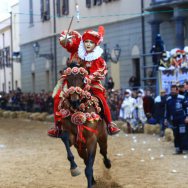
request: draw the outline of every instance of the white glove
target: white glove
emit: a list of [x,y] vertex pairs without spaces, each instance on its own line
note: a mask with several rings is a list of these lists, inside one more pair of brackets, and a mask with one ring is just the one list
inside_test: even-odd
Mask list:
[[72,37],[73,36],[66,34],[68,35],[65,35],[61,34],[59,39],[61,43],[62,42],[66,40],[66,39],[70,41],[70,40]]

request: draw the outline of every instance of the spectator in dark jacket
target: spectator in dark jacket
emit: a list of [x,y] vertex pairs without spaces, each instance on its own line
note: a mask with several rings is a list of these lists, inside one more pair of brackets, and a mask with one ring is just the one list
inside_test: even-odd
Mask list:
[[144,111],[146,115],[146,117],[150,117],[153,116],[154,104],[154,100],[152,96],[151,97],[151,93],[150,90],[146,90],[145,95],[143,98],[143,103]]
[[107,87],[108,90],[112,90],[114,87],[114,82],[112,77],[111,76],[108,80]]
[[166,101],[165,114],[165,119],[164,123],[166,124],[169,122],[173,125],[174,141],[174,145],[176,149],[176,154],[179,154],[183,153],[183,150],[188,150],[188,131],[186,123],[187,125],[188,123],[188,102],[183,95],[179,95],[178,92],[178,88],[176,85],[172,85],[171,88],[171,94],[167,97]]
[[155,101],[154,106],[154,111],[153,116],[158,124],[160,124],[160,136],[163,137],[164,135],[165,126],[164,124],[165,108],[166,99],[167,95],[166,97],[166,92],[165,90],[161,90],[160,93],[160,95],[155,98],[154,103]]

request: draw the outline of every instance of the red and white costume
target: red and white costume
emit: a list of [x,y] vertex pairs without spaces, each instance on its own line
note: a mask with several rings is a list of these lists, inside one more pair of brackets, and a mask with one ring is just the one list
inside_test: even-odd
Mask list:
[[[88,72],[89,72],[91,80],[91,90],[92,94],[99,98],[102,103],[104,110],[105,120],[107,124],[111,123],[112,120],[110,110],[106,100],[105,91],[106,93],[105,89],[101,83],[107,73],[107,68],[106,63],[102,57],[101,56],[103,52],[103,49],[98,45],[101,41],[102,37],[102,32],[97,32],[90,30],[89,30],[84,33],[82,37],[81,36],[78,32],[74,31],[70,32],[68,36],[72,36],[70,42],[69,40],[65,43],[60,40],[60,44],[71,54],[70,57],[70,62],[74,62],[74,61],[83,63]],[[84,42],[82,42],[88,39],[91,40],[96,44],[96,46],[92,52],[87,53],[84,47]],[[61,36],[65,36],[66,35],[66,31],[61,32]]]

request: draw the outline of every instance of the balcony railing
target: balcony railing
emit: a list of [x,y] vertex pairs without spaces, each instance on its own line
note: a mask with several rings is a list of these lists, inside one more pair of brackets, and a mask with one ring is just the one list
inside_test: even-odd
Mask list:
[[173,0],[152,0],[152,3],[167,3]]
[[188,0],[151,0],[151,4],[154,5],[163,4],[172,2],[177,3],[181,3],[188,2]]

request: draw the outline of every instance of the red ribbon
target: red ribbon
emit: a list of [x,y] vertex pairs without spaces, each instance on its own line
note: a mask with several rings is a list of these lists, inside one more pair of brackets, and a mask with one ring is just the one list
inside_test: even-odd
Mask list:
[[83,130],[85,129],[97,135],[98,133],[98,131],[94,129],[84,125],[77,125],[77,132],[78,130],[77,138],[77,142],[79,139],[85,143],[86,143],[86,140],[83,135]]

